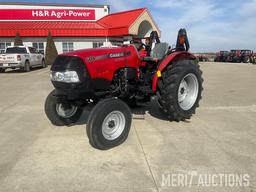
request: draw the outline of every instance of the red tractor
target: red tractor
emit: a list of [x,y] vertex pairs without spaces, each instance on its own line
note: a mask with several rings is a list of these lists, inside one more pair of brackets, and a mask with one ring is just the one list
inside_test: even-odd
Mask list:
[[250,63],[250,61],[253,55],[253,51],[251,50],[241,50],[241,52],[240,61],[244,63]]
[[230,62],[239,63],[243,62],[244,63],[249,63],[251,58],[253,55],[253,51],[249,50],[245,50],[247,49],[243,50],[231,50],[230,53]]
[[229,60],[229,52],[227,51],[221,51],[217,53],[215,58],[214,59],[215,62],[228,62]]
[[202,89],[202,72],[195,60],[195,56],[188,52],[189,48],[189,43],[185,29],[180,29],[178,35],[176,48],[171,49],[167,43],[161,43],[156,32],[152,32],[150,36],[149,41],[146,45],[141,42],[137,49],[133,44],[109,48],[84,49],[62,54],[57,57],[51,68],[51,80],[55,88],[48,96],[45,103],[45,111],[47,116],[52,123],[57,126],[70,125],[76,123],[81,116],[84,106],[91,104],[94,106],[89,115],[86,128],[90,143],[93,147],[104,150],[114,147],[124,142],[128,136],[130,128],[132,116],[131,110],[128,106],[141,103],[148,103],[153,95],[158,101],[159,107],[169,120],[179,121],[183,121],[191,118],[199,104],[201,97]]
[[242,62],[241,61],[241,50],[231,50],[230,53],[229,58],[229,62],[238,63]]

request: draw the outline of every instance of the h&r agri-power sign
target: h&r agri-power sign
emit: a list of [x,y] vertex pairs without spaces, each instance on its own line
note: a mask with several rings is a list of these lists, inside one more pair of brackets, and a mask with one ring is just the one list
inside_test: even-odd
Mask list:
[[87,20],[95,20],[95,10],[93,9],[0,9],[0,20],[43,20],[47,21],[48,20],[73,20],[71,21],[78,20],[84,21]]

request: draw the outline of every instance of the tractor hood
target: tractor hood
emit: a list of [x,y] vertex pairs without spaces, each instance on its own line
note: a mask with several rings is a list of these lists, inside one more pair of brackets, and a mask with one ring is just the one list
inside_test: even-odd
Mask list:
[[103,48],[99,48],[83,49],[65,53],[64,53],[59,56],[73,56],[80,57],[85,63],[92,62],[98,60],[106,59],[111,58],[115,58],[119,57],[124,56],[127,46],[123,46],[121,47],[113,47]]
[[140,64],[140,59],[137,51],[134,45],[123,45],[125,46],[116,47],[102,48],[86,49],[80,50],[64,53],[58,56],[50,69],[55,72],[60,71],[76,71],[80,78],[84,79],[84,77],[89,77],[92,79],[103,79],[107,81],[111,82],[114,74],[117,70],[126,67],[129,63],[129,67],[137,68]]

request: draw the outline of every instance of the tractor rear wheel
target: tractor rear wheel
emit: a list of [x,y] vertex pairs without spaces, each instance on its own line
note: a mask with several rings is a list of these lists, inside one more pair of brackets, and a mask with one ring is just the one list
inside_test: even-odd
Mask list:
[[96,148],[102,150],[106,150],[114,147],[119,145],[124,142],[127,138],[130,130],[132,115],[130,110],[126,103],[119,99],[113,98],[108,98],[110,99],[105,99],[96,104],[91,112],[89,116],[88,121],[86,128],[88,138],[91,145]]
[[203,81],[202,76],[202,72],[200,69],[198,64],[193,61],[189,60],[180,60],[172,65],[168,66],[166,70],[162,73],[162,77],[158,83],[158,100],[161,108],[163,112],[167,115],[170,120],[181,121],[188,119],[194,114],[197,107],[199,107],[199,101],[201,98],[201,94],[203,89],[202,85]]

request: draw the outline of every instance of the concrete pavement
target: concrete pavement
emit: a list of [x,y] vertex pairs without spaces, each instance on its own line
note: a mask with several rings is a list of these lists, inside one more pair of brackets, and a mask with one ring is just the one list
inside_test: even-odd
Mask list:
[[[107,151],[99,151],[90,146],[85,131],[86,116],[89,112],[85,110],[79,124],[71,127],[54,127],[47,119],[44,113],[44,101],[48,94],[53,88],[49,80],[49,68],[34,70],[30,73],[14,72],[8,72],[0,75],[0,192],[24,191],[28,192],[49,191],[57,192],[92,191],[144,192],[149,191],[219,191],[256,191],[256,69],[256,65],[242,64],[201,63],[204,79],[204,86],[203,99],[196,114],[190,121],[177,123],[166,121],[153,102],[146,113],[144,120],[134,119],[129,137],[125,143],[118,147]],[[194,180],[190,186],[168,185],[165,179],[176,174],[188,175],[193,171],[197,176],[205,174],[211,175],[226,174],[249,174],[250,187],[239,187],[222,186],[213,187],[209,181],[209,186],[198,186],[198,180]]]

